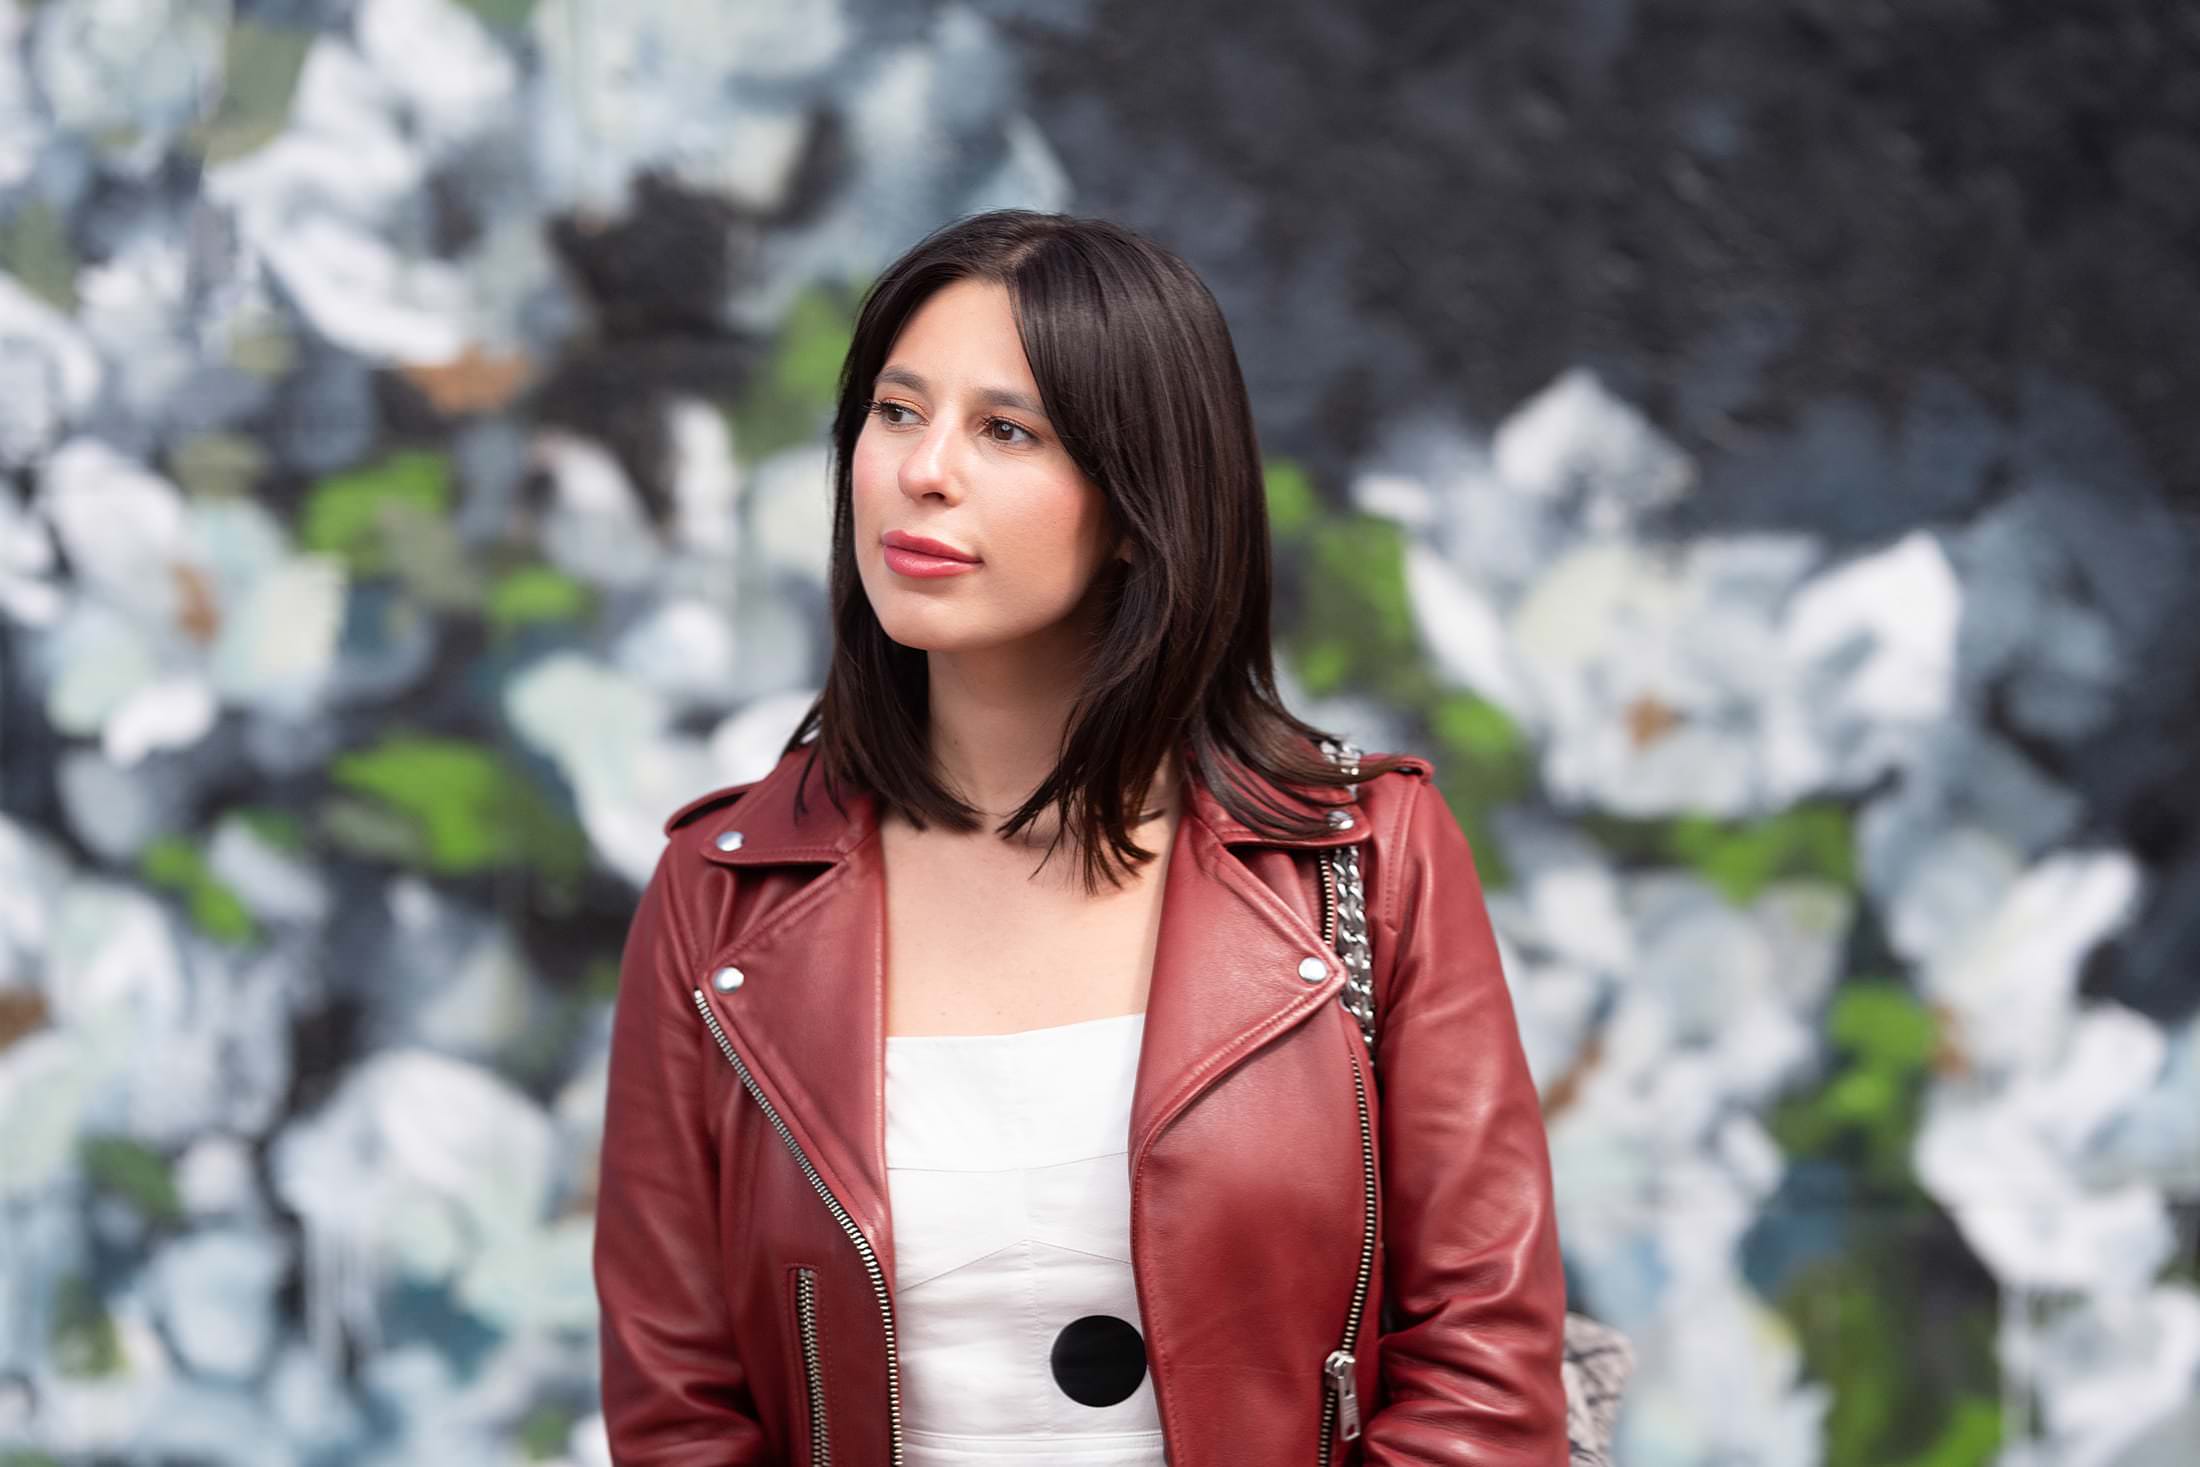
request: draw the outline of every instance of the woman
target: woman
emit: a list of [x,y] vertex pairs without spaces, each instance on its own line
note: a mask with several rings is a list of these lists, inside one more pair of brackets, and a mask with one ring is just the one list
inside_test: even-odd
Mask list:
[[[770,774],[678,810],[629,935],[614,1028],[596,1236],[605,1418],[618,1464],[1122,1464],[1435,1463],[1551,1467],[1567,1459],[1560,1358],[1564,1293],[1543,1130],[1467,843],[1422,761],[1393,756],[1339,767],[1279,700],[1271,672],[1269,544],[1255,432],[1227,329],[1212,296],[1176,257],[1106,222],[1003,210],[959,221],[917,244],[867,294],[843,370],[835,429],[831,665],[824,690]],[[1319,853],[1357,849],[1379,1024],[1373,1054],[1346,997]]]

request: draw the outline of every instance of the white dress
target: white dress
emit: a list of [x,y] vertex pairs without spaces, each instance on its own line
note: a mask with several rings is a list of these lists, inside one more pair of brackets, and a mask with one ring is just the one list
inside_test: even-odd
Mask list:
[[886,1036],[886,1155],[894,1255],[897,1342],[908,1467],[968,1467],[1037,1462],[1077,1467],[1161,1467],[1165,1456],[1130,1263],[1127,1149],[1131,1097],[1146,1015],[1135,1013],[1003,1034]]

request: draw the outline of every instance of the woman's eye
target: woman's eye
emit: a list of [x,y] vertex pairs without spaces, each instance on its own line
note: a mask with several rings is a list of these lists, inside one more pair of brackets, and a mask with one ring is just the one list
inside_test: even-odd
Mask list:
[[[1014,421],[995,417],[987,419],[983,427],[989,435],[996,435],[998,430],[1004,428],[1010,430],[1009,436],[994,436],[994,441],[1005,446],[1026,440],[1035,441],[1038,436]],[[879,417],[881,421],[892,427],[905,426],[908,420],[890,415],[914,411],[905,405],[889,401],[875,399],[868,402],[865,410]],[[1022,439],[1015,438],[1016,434],[1024,435]]]

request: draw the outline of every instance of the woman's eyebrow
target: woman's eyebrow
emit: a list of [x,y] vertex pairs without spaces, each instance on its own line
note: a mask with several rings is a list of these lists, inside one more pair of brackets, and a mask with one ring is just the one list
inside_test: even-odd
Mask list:
[[[1028,394],[1004,388],[993,387],[979,390],[976,395],[982,405],[1015,408],[1044,418],[1045,412],[1039,402]],[[876,386],[891,383],[903,385],[918,393],[930,393],[930,384],[923,376],[905,367],[887,366],[880,371],[875,380]]]

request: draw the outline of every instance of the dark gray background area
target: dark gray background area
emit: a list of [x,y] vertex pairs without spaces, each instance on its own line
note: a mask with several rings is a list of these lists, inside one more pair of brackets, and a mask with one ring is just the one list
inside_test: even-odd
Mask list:
[[[2200,440],[2185,419],[2200,390],[2200,163],[2200,8],[2154,0],[1874,3],[1869,0],[1356,6],[1291,0],[1261,5],[1094,4],[1084,27],[1000,17],[1023,51],[1032,110],[1076,185],[1075,207],[1153,232],[1194,262],[1221,295],[1278,450],[1347,463],[1372,423],[1426,401],[1493,423],[1568,364],[1591,365],[1696,454],[1714,458],[1797,433],[1815,402],[1852,401],[1894,433],[1908,413],[1941,411],[1951,380],[1975,396],[1981,424],[2022,422],[2042,373],[2100,396],[2127,424],[2149,476],[2190,489],[2200,477]],[[1838,532],[1847,495],[1826,494],[1819,473],[1792,517]],[[1945,512],[1965,503],[1959,486],[1939,483],[1922,510]]]

